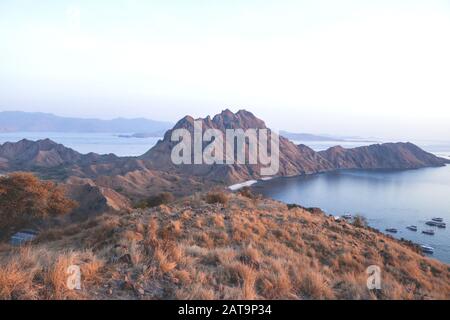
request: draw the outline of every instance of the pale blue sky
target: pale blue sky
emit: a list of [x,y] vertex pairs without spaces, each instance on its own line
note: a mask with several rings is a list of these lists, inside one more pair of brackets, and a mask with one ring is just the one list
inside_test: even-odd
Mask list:
[[425,0],[383,1],[316,0],[304,1],[213,1],[152,1],[144,0],[112,1],[0,0],[0,110],[17,110],[50,112],[60,115],[109,118],[118,116],[133,117],[139,116],[174,121],[186,114],[201,116],[216,113],[227,107],[235,110],[246,108],[262,118],[274,128],[305,132],[386,137],[399,139],[436,138],[450,138],[450,1]]

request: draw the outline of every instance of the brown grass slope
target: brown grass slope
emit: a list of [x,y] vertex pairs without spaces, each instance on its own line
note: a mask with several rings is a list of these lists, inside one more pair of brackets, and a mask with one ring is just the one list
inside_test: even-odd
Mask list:
[[[5,299],[310,299],[450,299],[450,273],[449,266],[421,255],[412,246],[372,230],[337,221],[317,211],[312,213],[301,208],[288,209],[286,205],[272,200],[251,198],[240,195],[197,194],[169,205],[135,211],[130,214],[110,214],[94,218],[84,223],[45,233],[31,246],[20,249],[4,246],[0,248],[0,298]],[[80,265],[82,273],[82,291],[71,291],[66,288],[66,269],[71,264]],[[366,286],[366,268],[371,265],[381,266],[382,288],[379,292],[369,291]]]

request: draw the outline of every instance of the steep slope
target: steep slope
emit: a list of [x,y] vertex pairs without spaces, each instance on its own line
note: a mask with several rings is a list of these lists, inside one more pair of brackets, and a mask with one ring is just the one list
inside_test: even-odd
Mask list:
[[[159,141],[156,146],[143,155],[141,159],[149,160],[154,168],[165,170],[171,170],[197,176],[204,176],[216,180],[223,181],[229,183],[261,177],[260,173],[261,165],[245,165],[239,164],[229,165],[225,164],[207,165],[173,165],[170,157],[172,149],[178,142],[171,141],[172,132],[177,129],[187,129],[193,138],[194,128],[194,121],[201,121],[203,133],[208,129],[216,129],[225,134],[227,129],[267,129],[271,132],[266,126],[264,122],[256,117],[250,112],[243,110],[234,113],[227,109],[212,118],[209,117],[197,119],[187,116],[179,121],[172,130],[170,130],[165,134],[164,139]],[[325,171],[333,168],[327,161],[317,154],[311,149],[305,146],[298,147],[287,139],[283,137],[279,137],[280,151],[280,169],[278,174],[284,176],[288,176]],[[203,144],[204,149],[207,144]]]
[[80,205],[64,218],[74,221],[84,220],[90,217],[112,211],[126,211],[131,209],[132,205],[129,199],[113,190],[112,189],[98,186],[93,182],[80,179],[78,180],[72,179],[70,183],[62,184],[66,192],[67,196],[76,201]]
[[[301,208],[288,209],[286,205],[272,200],[247,198],[239,195],[230,195],[227,204],[208,203],[204,201],[207,195],[199,194],[169,205],[133,212],[127,215],[111,214],[101,216],[83,223],[49,231],[41,235],[35,244],[21,250],[14,250],[8,247],[0,247],[0,299],[277,299],[450,299],[450,271],[449,266],[421,255],[413,244],[398,241],[369,228],[355,226],[345,221],[338,221],[318,211],[310,212]],[[69,264],[79,265],[83,276],[82,290],[65,290],[66,271]],[[372,291],[367,288],[367,267],[377,265],[381,271],[381,290]]]

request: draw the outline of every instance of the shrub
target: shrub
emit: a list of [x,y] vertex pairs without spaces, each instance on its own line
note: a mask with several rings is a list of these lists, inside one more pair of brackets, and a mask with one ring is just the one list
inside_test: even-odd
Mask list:
[[228,195],[224,192],[211,192],[206,195],[206,202],[210,204],[218,203],[222,204],[226,204],[228,201]]
[[246,186],[246,187],[241,188],[238,193],[243,196],[248,198],[253,199],[256,197],[254,193],[252,191],[250,187]]
[[366,227],[368,225],[367,220],[364,216],[360,215],[356,215],[354,218],[353,223],[354,226],[359,227]]
[[175,199],[173,195],[171,193],[167,192],[163,192],[155,196],[153,196],[147,199],[145,203],[147,207],[154,207],[165,204],[168,204],[174,201]]
[[17,229],[37,221],[65,214],[69,212],[77,206],[77,203],[67,198],[62,188],[50,181],[42,181],[30,173],[18,172],[0,178],[0,226],[5,230],[13,228]]

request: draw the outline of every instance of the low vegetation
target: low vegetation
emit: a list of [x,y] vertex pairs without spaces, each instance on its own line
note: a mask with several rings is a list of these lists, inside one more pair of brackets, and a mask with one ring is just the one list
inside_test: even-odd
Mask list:
[[138,208],[152,208],[160,205],[172,203],[175,199],[175,198],[171,193],[167,192],[162,192],[145,200],[140,202],[137,207]]
[[367,227],[368,225],[367,220],[364,216],[360,215],[356,215],[353,220],[353,225],[357,227]]
[[221,191],[217,191],[215,192],[211,192],[207,193],[206,198],[206,202],[209,204],[214,204],[216,203],[221,204],[225,204],[228,202],[229,196],[227,193]]
[[76,207],[76,203],[66,197],[64,191],[53,182],[40,180],[31,173],[26,173],[18,172],[6,176],[0,177],[0,231],[4,234],[9,234],[11,230],[30,225],[34,222],[38,222],[46,219],[63,215],[69,212]]
[[[450,299],[450,273],[449,266],[421,255],[412,246],[362,226],[357,227],[345,221],[338,221],[322,213],[313,213],[302,208],[289,208],[284,204],[266,199],[253,199],[237,194],[227,194],[226,206],[217,200],[216,196],[197,194],[168,205],[136,210],[127,214],[110,214],[97,217],[83,223],[43,233],[32,245],[22,248],[14,248],[4,245],[0,247],[0,299],[270,299]],[[65,285],[67,267],[72,264],[80,266],[82,277],[82,290],[68,290]],[[381,290],[368,290],[366,268],[374,264],[381,268]]]
[[246,186],[242,188],[238,191],[239,194],[243,196],[251,199],[255,199],[259,197],[254,193],[250,187]]

